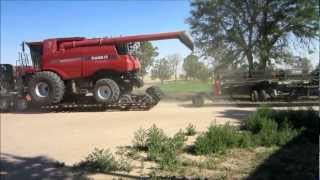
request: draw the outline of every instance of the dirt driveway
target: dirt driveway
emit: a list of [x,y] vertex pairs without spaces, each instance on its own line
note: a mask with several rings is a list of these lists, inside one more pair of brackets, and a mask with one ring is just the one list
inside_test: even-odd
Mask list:
[[78,162],[96,147],[101,148],[109,148],[114,152],[117,146],[131,145],[134,132],[140,127],[148,128],[154,124],[163,129],[170,135],[179,131],[179,129],[184,128],[190,123],[194,124],[198,131],[203,131],[212,123],[224,123],[228,121],[232,123],[237,123],[248,115],[254,108],[218,107],[208,106],[200,108],[193,108],[188,106],[188,103],[166,102],[162,102],[150,111],[104,112],[74,112],[15,114],[9,113],[5,114],[1,114],[1,151],[2,155],[31,158],[41,156],[56,160],[71,165]]

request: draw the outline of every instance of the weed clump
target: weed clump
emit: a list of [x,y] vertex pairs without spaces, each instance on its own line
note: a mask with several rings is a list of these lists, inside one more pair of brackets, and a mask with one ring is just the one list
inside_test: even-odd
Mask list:
[[168,170],[173,170],[177,168],[179,164],[179,162],[176,155],[180,152],[184,145],[186,139],[185,134],[181,131],[177,133],[172,137],[168,137],[163,131],[154,125],[146,130],[139,129],[135,134],[133,142],[134,142],[134,146],[140,150],[146,151],[148,159],[154,161],[158,163],[161,169]]
[[88,155],[85,159],[85,160],[76,165],[76,167],[80,167],[88,169],[90,171],[97,172],[101,172],[120,171],[125,171],[130,172],[132,168],[130,162],[127,162],[129,161],[122,158],[117,160],[116,160],[113,154],[107,149],[101,149],[95,148],[93,152]]
[[228,124],[221,126],[217,126],[211,125],[208,129],[208,131],[201,135],[197,137],[196,141],[194,146],[196,155],[197,154],[207,154],[226,151],[225,150],[228,148],[235,147],[237,144],[239,139],[238,134],[234,128]]
[[[287,116],[282,116],[281,121],[278,114],[274,111],[267,107],[263,107],[258,109],[255,113],[251,114],[247,120],[244,124],[244,128],[252,133],[252,138],[254,142],[254,145],[268,146],[279,145],[283,145],[290,141],[294,137],[303,129],[301,128],[294,128],[292,124],[288,120]],[[295,113],[293,110],[289,112]],[[277,118],[274,117],[279,117]]]
[[185,133],[187,136],[192,136],[196,134],[196,129],[194,125],[193,124],[189,124],[186,128]]
[[134,134],[133,145],[133,147],[139,150],[146,150],[147,146],[147,140],[148,134],[146,130],[140,127]]

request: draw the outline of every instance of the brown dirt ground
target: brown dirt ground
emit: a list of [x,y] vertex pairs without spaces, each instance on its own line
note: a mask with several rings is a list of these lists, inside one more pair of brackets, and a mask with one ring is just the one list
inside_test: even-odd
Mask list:
[[[148,128],[154,124],[158,127],[163,129],[168,135],[172,135],[192,122],[196,127],[197,131],[204,131],[211,123],[222,124],[229,122],[233,124],[237,124],[256,108],[220,107],[207,106],[200,108],[193,108],[188,106],[189,102],[184,103],[180,102],[162,102],[150,111],[129,111],[125,112],[121,111],[111,112],[72,112],[50,113],[31,113],[21,114],[9,113],[1,114],[1,154],[3,159],[11,157],[32,158],[42,156],[56,161],[63,162],[67,165],[73,165],[81,160],[96,147],[99,148],[108,148],[115,152],[119,146],[131,145],[134,133],[139,127]],[[95,176],[99,180],[101,175]]]

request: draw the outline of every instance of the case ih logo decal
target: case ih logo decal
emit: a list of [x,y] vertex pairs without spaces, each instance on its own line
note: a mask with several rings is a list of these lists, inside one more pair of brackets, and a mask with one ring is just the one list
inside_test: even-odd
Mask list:
[[91,60],[100,60],[109,59],[109,56],[107,55],[103,55],[101,56],[91,56]]
[[71,58],[59,59],[55,59],[50,61],[51,64],[58,63],[62,63],[78,61],[84,60],[87,61],[96,61],[111,60],[116,58],[116,55],[100,55],[98,56],[89,56],[81,57]]

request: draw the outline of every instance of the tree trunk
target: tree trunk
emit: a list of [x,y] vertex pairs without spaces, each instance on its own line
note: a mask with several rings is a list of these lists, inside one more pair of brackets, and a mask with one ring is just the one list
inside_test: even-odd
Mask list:
[[175,81],[177,81],[177,69],[175,72]]
[[246,56],[248,61],[249,69],[248,76],[251,77],[252,77],[252,73],[254,69],[253,62],[253,56],[251,51],[249,49],[246,53]]

